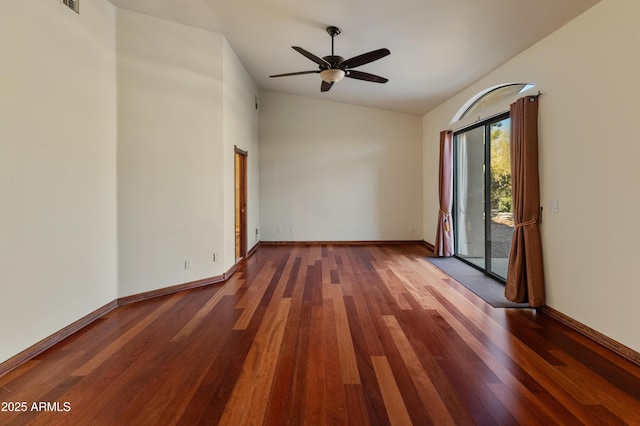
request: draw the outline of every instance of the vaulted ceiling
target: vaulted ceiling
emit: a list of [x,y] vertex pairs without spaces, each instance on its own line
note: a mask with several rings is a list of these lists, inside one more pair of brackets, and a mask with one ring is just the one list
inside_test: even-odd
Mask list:
[[[424,114],[594,5],[598,0],[324,0],[109,0],[116,6],[222,34],[226,37],[253,80],[260,89],[416,114]],[[335,38],[335,53],[346,58],[383,47],[391,50],[391,55],[357,69],[389,78],[389,83],[381,84],[349,79],[336,83],[329,92],[320,93],[320,76],[312,74],[269,79],[271,74],[318,69],[317,65],[291,48],[297,45],[320,57],[331,54],[331,38],[324,29],[330,25],[341,27],[342,33]]]

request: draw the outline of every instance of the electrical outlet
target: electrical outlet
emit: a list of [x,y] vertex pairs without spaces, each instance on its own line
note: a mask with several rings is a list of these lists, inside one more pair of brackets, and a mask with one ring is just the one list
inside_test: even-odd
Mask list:
[[220,257],[220,253],[219,252],[215,252],[213,255],[213,261],[215,262],[219,261]]
[[184,265],[185,269],[190,269],[191,267],[191,261],[189,260],[185,260]]

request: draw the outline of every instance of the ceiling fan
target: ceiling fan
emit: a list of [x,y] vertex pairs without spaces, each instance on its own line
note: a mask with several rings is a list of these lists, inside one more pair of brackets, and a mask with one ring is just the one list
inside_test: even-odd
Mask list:
[[331,46],[331,55],[321,58],[298,46],[292,46],[292,48],[320,66],[318,70],[296,72],[273,75],[269,77],[279,77],[318,73],[322,79],[321,88],[321,92],[329,91],[334,84],[346,77],[367,81],[379,83],[386,83],[389,79],[372,74],[352,69],[377,60],[390,54],[389,50],[384,48],[365,53],[346,60],[342,57],[334,54],[334,38],[341,33],[340,29],[334,26],[330,26],[325,29],[332,39]]

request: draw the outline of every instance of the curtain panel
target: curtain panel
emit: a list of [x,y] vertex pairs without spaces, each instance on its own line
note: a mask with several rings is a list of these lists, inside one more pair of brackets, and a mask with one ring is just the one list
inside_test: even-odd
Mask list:
[[505,289],[505,297],[512,302],[527,303],[533,307],[542,306],[545,301],[544,279],[540,227],[540,197],[538,163],[538,96],[528,96],[520,99],[511,105],[511,157],[514,228]]
[[453,235],[453,227],[451,215],[453,192],[452,164],[453,160],[453,135],[451,131],[442,131],[440,134],[440,151],[439,174],[439,201],[440,205],[439,210],[435,244],[434,247],[434,254],[438,256],[445,257],[453,256],[454,252]]

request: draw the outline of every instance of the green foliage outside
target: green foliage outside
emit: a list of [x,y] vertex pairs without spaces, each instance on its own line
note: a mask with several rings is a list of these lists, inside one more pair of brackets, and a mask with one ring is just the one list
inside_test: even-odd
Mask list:
[[510,153],[509,120],[499,123],[506,125],[491,126],[491,191],[490,200],[492,209],[496,209],[500,212],[512,212],[512,187],[511,174]]

